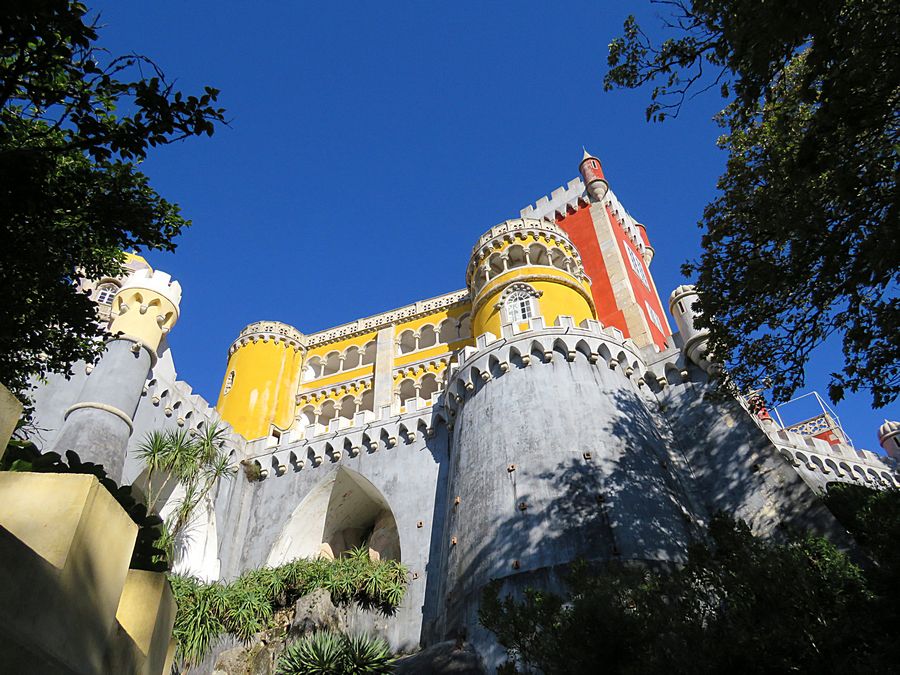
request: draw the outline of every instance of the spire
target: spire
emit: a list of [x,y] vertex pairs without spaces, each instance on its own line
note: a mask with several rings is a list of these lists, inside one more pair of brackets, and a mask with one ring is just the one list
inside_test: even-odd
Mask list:
[[579,168],[587,193],[593,202],[601,202],[607,194],[609,187],[603,173],[601,164],[598,158],[591,155],[583,146],[583,158],[579,164]]

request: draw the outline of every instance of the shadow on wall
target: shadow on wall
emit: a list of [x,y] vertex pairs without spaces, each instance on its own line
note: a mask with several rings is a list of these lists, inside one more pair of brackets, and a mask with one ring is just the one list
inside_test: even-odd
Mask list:
[[[483,483],[492,489],[506,515],[468,530],[465,522],[478,522],[478,514],[465,514],[466,504],[447,504],[451,531],[445,533],[446,586],[431,614],[438,629],[432,637],[454,638],[478,630],[477,609],[483,584],[491,578],[505,580],[505,590],[514,593],[529,585],[560,591],[566,565],[576,559],[667,564],[685,559],[687,544],[703,535],[705,523],[718,510],[746,520],[758,533],[778,536],[781,523],[809,527],[823,534],[842,535],[835,521],[736,401],[705,401],[706,375],[698,369],[690,373],[696,382],[671,381],[639,393],[635,384],[622,382],[620,373],[594,367],[587,371],[557,355],[551,363],[535,364],[533,355],[529,372],[546,371],[533,382],[534,401],[520,401],[523,416],[543,410],[572,419],[573,411],[554,411],[550,378],[566,378],[559,369],[572,369],[568,379],[583,395],[567,401],[585,405],[573,415],[580,421],[565,440],[569,447],[547,447],[526,438],[508,438],[507,457],[522,458],[506,470],[505,483],[492,486],[487,472]],[[494,374],[489,385],[478,382],[470,398],[487,397],[480,406],[511,412],[501,406],[503,373]],[[600,389],[613,408],[592,409],[590,390]],[[481,471],[477,466],[454,466],[454,471]],[[462,541],[482,534],[481,541]],[[505,429],[518,429],[516,420]],[[543,467],[532,473],[529,466]]]

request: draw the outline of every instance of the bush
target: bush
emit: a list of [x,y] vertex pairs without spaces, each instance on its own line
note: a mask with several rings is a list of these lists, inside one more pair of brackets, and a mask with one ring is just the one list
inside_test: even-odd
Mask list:
[[395,658],[391,653],[389,646],[383,639],[361,634],[349,636],[332,631],[320,631],[306,636],[289,646],[279,660],[277,670],[278,675],[318,675],[369,674],[374,675],[392,672]]
[[393,613],[405,595],[408,570],[401,564],[392,560],[372,561],[366,548],[359,548],[351,551],[347,557],[334,560],[319,560],[298,559],[275,568],[265,567],[246,572],[229,584],[203,582],[196,579],[174,575],[170,579],[178,606],[173,635],[178,644],[180,660],[187,665],[196,664],[205,657],[214,641],[221,635],[229,634],[247,642],[254,634],[272,627],[275,611],[293,606],[298,598],[320,588],[327,590],[335,604],[344,605],[355,602],[365,608],[378,610],[387,614]]
[[746,525],[719,515],[711,520],[706,541],[692,546],[686,564],[668,570],[622,565],[594,566],[576,564],[569,577],[569,591],[564,597],[529,588],[518,597],[503,595],[499,582],[486,589],[479,614],[480,621],[509,652],[503,673],[540,671],[546,675],[591,672],[601,663],[605,672],[691,674],[737,671],[743,673],[855,673],[894,672],[899,652],[895,637],[900,627],[896,610],[897,589],[873,584],[871,575],[824,539],[807,535],[780,544],[755,537]]

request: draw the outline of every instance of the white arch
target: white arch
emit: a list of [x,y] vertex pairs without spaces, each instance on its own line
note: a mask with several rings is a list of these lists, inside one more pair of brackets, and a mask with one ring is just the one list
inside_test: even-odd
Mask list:
[[277,566],[298,558],[315,558],[321,556],[339,555],[348,549],[366,542],[383,559],[401,560],[401,544],[393,512],[381,492],[366,478],[351,469],[339,467],[310,492],[294,510],[271,550],[266,565]]

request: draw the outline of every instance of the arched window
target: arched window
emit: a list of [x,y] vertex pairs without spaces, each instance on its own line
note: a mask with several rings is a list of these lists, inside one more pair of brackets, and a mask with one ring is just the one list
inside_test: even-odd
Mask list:
[[97,292],[96,301],[100,304],[111,305],[118,288],[115,284],[107,283],[109,284],[104,284],[98,287]]
[[233,370],[229,372],[224,385],[223,395],[227,395],[233,386],[235,378],[235,371]]
[[514,290],[506,299],[505,305],[507,314],[507,321],[514,323],[526,321],[534,316],[534,309],[531,294],[524,290]]

